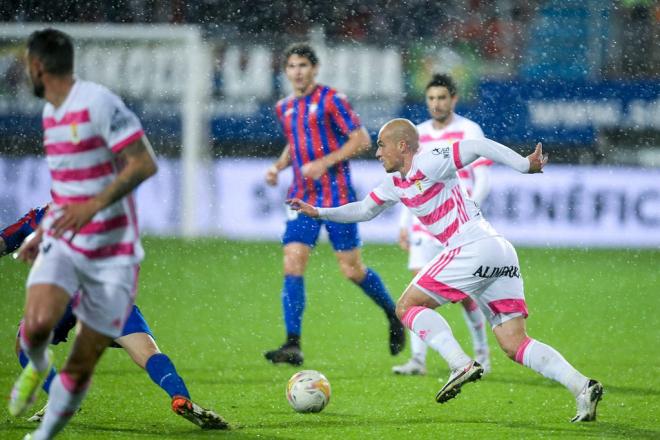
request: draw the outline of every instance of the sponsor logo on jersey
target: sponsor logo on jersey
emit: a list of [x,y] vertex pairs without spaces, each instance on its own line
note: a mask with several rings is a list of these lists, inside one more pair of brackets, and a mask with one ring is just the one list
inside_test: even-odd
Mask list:
[[479,266],[479,268],[471,275],[483,278],[507,277],[511,278],[515,277],[520,279],[520,272],[518,266],[503,266],[501,267]]
[[433,149],[432,152],[433,155],[442,155],[444,159],[448,159],[450,155],[450,148],[448,147],[441,147],[443,148],[438,147]]
[[77,123],[74,122],[70,125],[71,129],[71,135],[72,143],[77,145],[80,141],[80,136],[79,138]]

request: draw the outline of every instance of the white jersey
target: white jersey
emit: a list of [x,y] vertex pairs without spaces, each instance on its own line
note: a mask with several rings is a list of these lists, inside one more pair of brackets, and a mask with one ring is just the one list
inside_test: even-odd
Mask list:
[[[81,203],[92,198],[104,190],[116,177],[118,172],[117,155],[123,148],[142,137],[144,133],[138,118],[125,105],[120,98],[101,85],[77,79],[65,101],[57,109],[47,102],[43,112],[44,144],[46,156],[52,179],[52,193],[53,203],[42,226],[47,234],[52,235],[51,226],[60,213],[60,207],[67,204]],[[67,233],[60,239],[66,243],[72,257],[86,263],[103,264],[135,264],[143,258],[143,251],[139,238],[135,204],[132,195],[128,195],[97,213],[77,234]]]
[[[452,121],[446,126],[439,130],[433,126],[433,119],[430,119],[416,126],[419,134],[419,143],[421,149],[430,149],[443,146],[447,147],[458,141],[466,139],[480,139],[484,138],[484,134],[480,126],[475,122],[460,115],[454,113],[452,117]],[[485,158],[481,158],[474,162],[457,171],[457,176],[462,190],[471,198],[472,198],[475,181],[475,168],[483,166],[491,166],[493,162]],[[424,229],[420,222],[416,218],[412,218],[412,230],[423,231]],[[404,224],[410,221],[404,216],[401,221]],[[484,193],[488,192],[487,183]]]
[[411,169],[404,178],[398,172],[388,175],[384,182],[370,193],[371,198],[379,205],[391,205],[399,201],[403,203],[430,233],[445,246],[451,248],[490,236],[498,236],[493,228],[483,219],[477,206],[472,200],[465,198],[459,184],[456,171],[463,168],[459,152],[459,141],[450,146],[420,149],[413,158]]

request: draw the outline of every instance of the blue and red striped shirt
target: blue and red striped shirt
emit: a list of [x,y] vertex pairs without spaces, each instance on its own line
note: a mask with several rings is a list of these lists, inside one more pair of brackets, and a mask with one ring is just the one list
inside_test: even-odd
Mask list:
[[16,222],[0,231],[0,237],[5,243],[5,248],[4,253],[7,254],[12,252],[18,249],[27,236],[37,229],[38,226],[47,210],[47,206],[35,208],[27,213]]
[[340,206],[356,200],[355,192],[352,185],[349,163],[345,160],[328,169],[326,173],[318,180],[302,177],[301,167],[305,164],[325,156],[341,148],[347,140],[350,133],[362,126],[359,118],[353,110],[345,96],[328,86],[318,85],[308,95],[297,97],[292,95],[281,100],[276,104],[276,113],[289,146],[289,150],[293,172],[293,181],[288,193],[288,198],[296,197],[315,206],[330,207]]

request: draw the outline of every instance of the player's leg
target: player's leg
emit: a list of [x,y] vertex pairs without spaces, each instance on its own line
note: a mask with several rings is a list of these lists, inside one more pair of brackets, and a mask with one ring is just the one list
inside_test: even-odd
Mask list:
[[389,331],[389,348],[392,355],[400,353],[405,346],[405,331],[396,314],[396,307],[395,303],[377,272],[365,266],[362,260],[360,248],[361,242],[356,224],[346,224],[330,222],[324,222],[342,274],[354,283],[383,310],[388,321]]
[[79,331],[75,339],[72,350],[60,372],[53,381],[50,390],[48,407],[39,427],[33,434],[33,439],[48,439],[53,437],[64,427],[79,408],[87,392],[93,371],[106,347],[112,342],[112,338],[93,329],[81,322]]
[[528,337],[525,328],[524,317],[518,316],[499,325],[493,329],[498,342],[507,355],[513,360],[566,387],[576,397],[577,413],[572,422],[596,420],[596,407],[602,396],[603,388],[599,382],[583,375],[577,370],[554,348],[537,340]]
[[490,360],[490,356],[486,331],[486,318],[475,301],[468,297],[461,301],[463,308],[463,312],[464,318],[472,338],[475,360],[483,366],[486,373],[491,370]]
[[304,275],[311,251],[317,240],[320,230],[320,221],[293,212],[287,224],[283,239],[283,252],[284,280],[281,295],[283,313],[287,336],[286,342],[278,348],[264,353],[265,358],[274,363],[289,363],[293,365],[300,365],[304,362],[300,341],[305,300]]
[[53,337],[53,329],[65,310],[70,297],[66,290],[54,284],[29,284],[27,293],[24,318],[19,331],[19,341],[21,349],[28,361],[24,367],[12,390],[9,405],[10,414],[17,416],[25,412],[34,400],[36,391],[47,379],[52,367],[52,352],[47,348]]

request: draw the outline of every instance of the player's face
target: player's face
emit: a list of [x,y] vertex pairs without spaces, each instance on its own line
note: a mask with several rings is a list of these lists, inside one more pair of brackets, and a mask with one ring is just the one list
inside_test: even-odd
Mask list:
[[458,98],[457,96],[452,97],[446,87],[439,86],[435,86],[429,88],[426,92],[426,102],[428,111],[432,118],[440,122],[445,122],[453,112]]
[[310,90],[315,83],[315,79],[317,72],[317,66],[313,66],[308,58],[293,54],[288,58],[285,70],[286,75],[292,86],[296,94],[304,94],[310,91]]
[[29,79],[34,95],[39,98],[44,98],[45,94],[45,87],[42,80],[43,71],[42,64],[39,60],[33,57],[28,53],[25,58],[26,60],[26,73]]
[[384,136],[380,132],[377,142],[378,148],[376,152],[376,157],[382,164],[387,173],[399,171],[402,163],[401,156],[397,143],[391,140],[388,136]]

